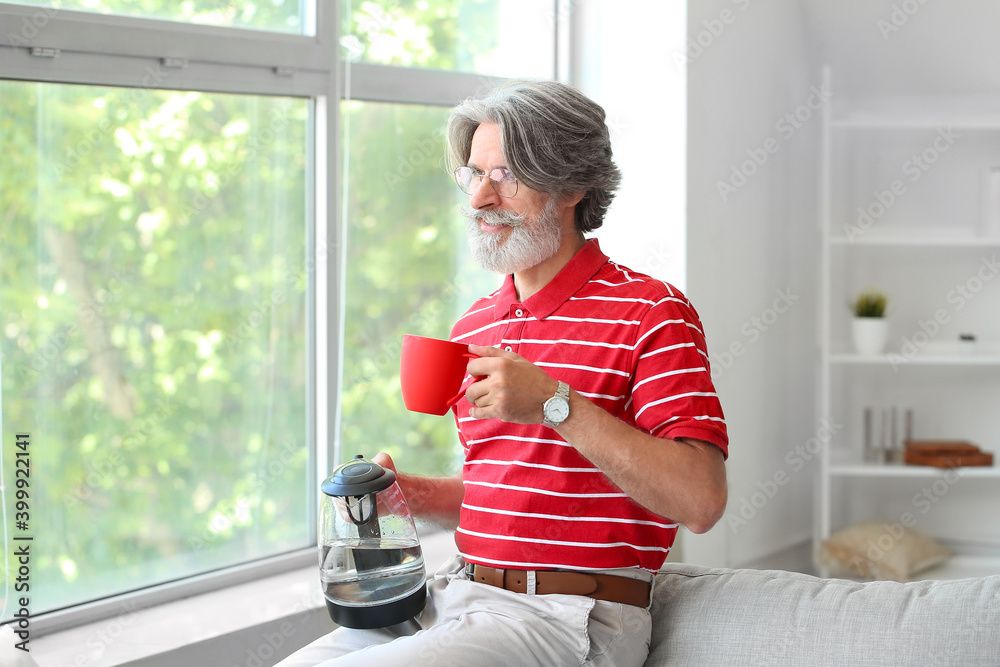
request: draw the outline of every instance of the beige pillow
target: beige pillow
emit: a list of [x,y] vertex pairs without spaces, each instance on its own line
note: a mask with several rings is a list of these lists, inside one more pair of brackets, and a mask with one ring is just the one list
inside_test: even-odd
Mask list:
[[832,576],[844,577],[859,576],[870,579],[904,582],[909,581],[911,576],[941,563],[951,556],[951,552],[936,541],[898,523],[866,522],[849,527],[832,535],[821,543],[819,551],[819,563],[830,569]]

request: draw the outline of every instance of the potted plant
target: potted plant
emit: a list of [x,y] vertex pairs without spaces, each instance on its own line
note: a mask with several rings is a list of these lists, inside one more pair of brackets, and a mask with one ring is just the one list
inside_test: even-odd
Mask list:
[[883,293],[875,290],[868,290],[860,294],[855,300],[852,305],[854,317],[852,324],[852,336],[855,348],[859,354],[868,355],[881,354],[885,349],[888,338],[888,321],[884,318],[888,299]]

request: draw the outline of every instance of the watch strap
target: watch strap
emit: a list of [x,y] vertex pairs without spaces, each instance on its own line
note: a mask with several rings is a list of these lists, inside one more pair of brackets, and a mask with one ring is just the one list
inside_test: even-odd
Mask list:
[[561,398],[568,401],[570,396],[569,392],[570,388],[567,382],[559,381],[558,386],[555,397]]

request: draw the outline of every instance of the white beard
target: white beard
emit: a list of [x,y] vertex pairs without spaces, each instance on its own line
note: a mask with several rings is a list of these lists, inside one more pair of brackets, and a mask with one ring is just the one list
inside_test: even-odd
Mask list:
[[[556,198],[551,198],[538,216],[530,218],[507,211],[480,211],[466,207],[462,207],[462,213],[467,219],[467,232],[470,249],[475,260],[486,270],[505,275],[519,272],[537,265],[556,254],[560,247],[562,238],[561,222],[557,216]],[[508,234],[484,232],[480,227],[481,220],[493,225],[508,225],[510,230]]]

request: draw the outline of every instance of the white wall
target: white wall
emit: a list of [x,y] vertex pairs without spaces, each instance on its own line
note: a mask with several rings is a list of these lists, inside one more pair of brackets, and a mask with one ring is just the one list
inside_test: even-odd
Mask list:
[[605,107],[617,164],[623,173],[622,185],[601,229],[596,232],[604,252],[616,261],[685,289],[686,81],[684,68],[666,66],[672,53],[682,48],[686,33],[686,3],[643,0],[606,1],[578,0],[572,3],[573,17],[582,38],[573,46],[572,83]]
[[808,443],[820,428],[815,422],[815,350],[818,166],[822,98],[819,66],[813,63],[800,3],[790,0],[766,3],[743,0],[699,0],[689,3],[687,67],[688,75],[688,142],[687,291],[705,323],[716,384],[726,412],[731,441],[729,463],[730,495],[726,518],[705,536],[685,536],[685,560],[738,567],[801,543],[811,538],[814,476],[817,460]]

